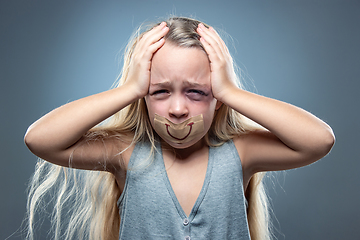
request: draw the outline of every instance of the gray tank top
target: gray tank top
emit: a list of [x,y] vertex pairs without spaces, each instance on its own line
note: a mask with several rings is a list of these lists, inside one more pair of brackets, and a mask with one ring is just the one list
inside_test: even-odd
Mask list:
[[250,239],[246,211],[241,163],[236,148],[231,140],[219,147],[209,147],[209,160],[206,174],[202,189],[189,216],[185,214],[176,197],[167,175],[162,155],[160,143],[157,143],[157,151],[155,151],[154,158],[151,164],[141,167],[141,162],[146,161],[149,157],[151,146],[147,141],[138,143],[135,147],[130,160],[125,185],[124,190],[118,201],[118,205],[121,219],[119,239],[129,240],[140,239],[182,239],[186,240],[207,239]]

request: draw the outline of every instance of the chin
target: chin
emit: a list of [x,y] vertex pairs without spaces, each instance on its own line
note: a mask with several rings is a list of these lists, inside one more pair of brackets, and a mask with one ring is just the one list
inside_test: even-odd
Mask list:
[[188,143],[184,143],[186,144],[180,143],[171,143],[167,142],[167,144],[174,148],[179,149],[185,149],[190,147],[194,144]]
[[162,140],[167,144],[176,149],[186,149],[198,144],[200,144],[202,141],[202,139],[197,139],[193,140],[189,142],[184,143],[178,142],[180,143],[165,141],[167,140]]

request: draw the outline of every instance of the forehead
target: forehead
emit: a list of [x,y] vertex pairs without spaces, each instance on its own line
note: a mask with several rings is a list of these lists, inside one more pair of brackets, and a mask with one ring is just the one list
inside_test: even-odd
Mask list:
[[165,43],[153,56],[151,66],[151,82],[172,81],[182,81],[203,83],[210,82],[210,66],[208,58],[206,53],[202,49],[194,47],[190,48],[176,46],[171,43]]

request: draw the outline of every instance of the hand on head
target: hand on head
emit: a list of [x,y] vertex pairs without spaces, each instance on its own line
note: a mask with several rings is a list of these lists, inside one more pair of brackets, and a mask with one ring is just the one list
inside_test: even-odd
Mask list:
[[204,47],[208,55],[210,62],[211,78],[211,82],[213,94],[215,98],[221,101],[222,97],[226,95],[226,90],[232,87],[236,87],[236,76],[234,71],[232,58],[226,45],[217,32],[211,27],[207,28],[201,22],[197,29],[198,34],[201,36],[200,40]]
[[[217,32],[211,27],[207,28],[201,22],[196,30],[200,36],[200,41],[209,57],[211,74],[211,82],[213,94],[215,98],[221,101],[222,96],[226,95],[226,90],[230,87],[236,86],[236,76],[234,70],[231,56],[226,45]],[[137,43],[133,53],[126,84],[133,84],[135,87],[137,96],[140,98],[147,94],[150,82],[151,61],[152,61],[153,54],[165,44],[164,36],[168,33],[169,29],[165,21],[152,29],[144,34]]]
[[144,34],[140,39],[137,44],[132,55],[131,62],[129,68],[129,73],[125,84],[131,84],[134,86],[133,88],[139,98],[144,97],[148,92],[150,81],[150,74],[151,60],[154,54],[158,49],[162,47],[165,42],[164,36],[168,33],[169,29],[164,21],[162,23],[152,29]]

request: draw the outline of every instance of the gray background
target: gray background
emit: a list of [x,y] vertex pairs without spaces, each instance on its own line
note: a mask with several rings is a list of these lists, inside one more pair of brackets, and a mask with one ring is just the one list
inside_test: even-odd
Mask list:
[[[317,115],[331,125],[337,137],[337,142],[330,155],[310,166],[295,170],[272,174],[267,180],[275,217],[276,236],[281,239],[360,239],[360,196],[359,155],[358,150],[359,118],[358,105],[359,101],[360,23],[360,1],[226,1],[109,1],[105,2],[95,1],[0,1],[0,43],[1,153],[0,184],[1,190],[0,239],[4,239],[19,229],[24,216],[26,199],[26,184],[34,169],[36,158],[23,145],[23,135],[31,123],[52,109],[75,99],[109,89],[120,70],[119,51],[123,48],[134,28],[144,21],[173,14],[193,16],[227,32],[233,39],[230,49],[240,67],[246,70],[249,88],[253,91],[297,105]],[[21,233],[17,232],[8,239],[21,239]]]

